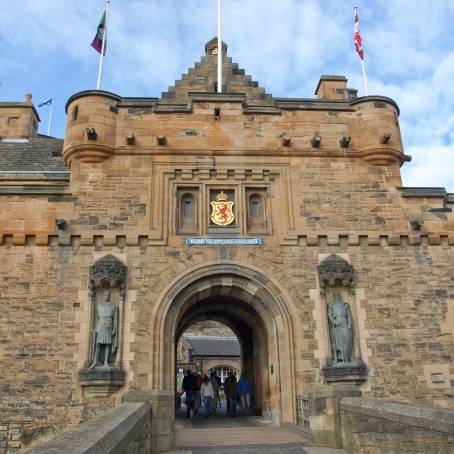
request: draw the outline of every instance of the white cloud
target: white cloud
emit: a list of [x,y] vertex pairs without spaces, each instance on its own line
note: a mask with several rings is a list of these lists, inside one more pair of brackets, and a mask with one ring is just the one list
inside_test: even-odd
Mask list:
[[[454,185],[446,164],[452,165],[451,154],[454,142],[454,85],[451,78],[454,73],[454,35],[451,30],[454,19],[454,3],[443,0],[377,0],[373,2],[346,0],[223,0],[224,37],[229,46],[229,55],[270,93],[278,96],[311,97],[321,74],[345,74],[350,80],[350,85],[362,91],[360,63],[353,47],[353,7],[356,2],[360,8],[360,23],[366,54],[370,92],[395,98],[401,109],[401,124],[407,154],[414,154],[414,163],[403,168],[404,184],[433,185],[436,178],[440,179],[436,185],[446,186],[454,192]],[[112,4],[104,82],[105,88],[127,96],[158,96],[201,57],[204,44],[216,34],[216,2],[212,0],[115,0]],[[64,97],[95,80],[98,56],[89,45],[95,33],[104,2],[89,0],[22,0],[18,2],[0,0],[2,23],[0,30],[0,80],[26,86],[38,67],[42,78],[46,76],[44,67],[48,65],[47,87],[58,87]]]
[[433,145],[435,146],[425,145],[427,146],[411,146],[407,148],[406,152],[414,157],[412,163],[402,169],[405,186],[431,186],[436,187],[443,186],[447,186],[450,191],[454,191],[454,146]]

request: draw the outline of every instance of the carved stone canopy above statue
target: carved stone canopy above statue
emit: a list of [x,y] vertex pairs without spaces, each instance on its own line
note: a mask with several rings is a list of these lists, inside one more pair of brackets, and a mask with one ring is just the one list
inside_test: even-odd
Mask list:
[[118,259],[110,254],[95,262],[97,263],[90,267],[89,276],[90,281],[89,286],[92,291],[101,288],[118,288],[123,293],[126,287],[127,273],[127,267]]
[[318,270],[321,288],[324,290],[329,286],[334,286],[339,280],[344,286],[348,286],[350,289],[354,286],[355,272],[353,266],[336,254],[332,254],[320,263],[322,264],[318,265]]

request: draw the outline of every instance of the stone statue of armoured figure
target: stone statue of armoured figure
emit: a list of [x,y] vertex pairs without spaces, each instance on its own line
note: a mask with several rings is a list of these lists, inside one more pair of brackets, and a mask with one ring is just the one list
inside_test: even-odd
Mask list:
[[89,368],[94,369],[101,362],[104,367],[109,367],[114,361],[117,349],[118,331],[118,307],[111,302],[111,294],[110,290],[104,290],[104,301],[100,303],[96,304],[95,312],[94,335],[93,343],[95,345],[92,364]]
[[333,295],[333,302],[328,305],[328,317],[330,324],[330,329],[331,345],[333,360],[334,363],[347,362],[351,362],[352,354],[352,317],[350,307],[348,303],[344,302],[339,292],[335,291]]

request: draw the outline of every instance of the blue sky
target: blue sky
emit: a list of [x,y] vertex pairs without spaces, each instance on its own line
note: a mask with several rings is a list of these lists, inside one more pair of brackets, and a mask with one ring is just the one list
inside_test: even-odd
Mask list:
[[[349,78],[349,85],[363,94],[360,62],[353,48],[353,6],[359,6],[361,32],[366,53],[369,93],[388,96],[396,100],[401,110],[401,125],[406,153],[413,155],[413,162],[401,168],[405,186],[443,186],[454,193],[454,1],[447,0],[223,0],[224,40],[229,44],[229,55],[270,93],[276,96],[312,97],[320,74],[341,74]],[[32,92],[36,104],[50,97],[55,98],[53,134],[62,137],[65,123],[64,104],[71,94],[81,90],[95,88],[99,55],[90,47],[104,6],[104,0],[0,0],[2,23],[0,30],[0,101],[20,101],[26,92]],[[102,88],[126,96],[158,96],[204,54],[204,44],[216,34],[216,0],[112,0],[109,30],[109,42]],[[42,118],[41,133],[47,130],[47,107],[39,110]]]

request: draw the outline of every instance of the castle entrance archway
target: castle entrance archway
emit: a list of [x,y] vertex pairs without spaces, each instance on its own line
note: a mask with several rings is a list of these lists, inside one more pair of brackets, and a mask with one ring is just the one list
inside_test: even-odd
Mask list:
[[288,296],[268,277],[257,269],[230,262],[201,265],[187,272],[169,284],[156,313],[153,338],[158,350],[154,356],[153,369],[158,372],[153,375],[153,388],[175,392],[176,346],[179,338],[190,325],[205,320],[215,320],[227,325],[239,339],[241,347],[242,368],[253,380],[256,409],[272,417],[275,422],[295,422],[295,412],[293,342],[293,328],[289,308],[290,302]]

